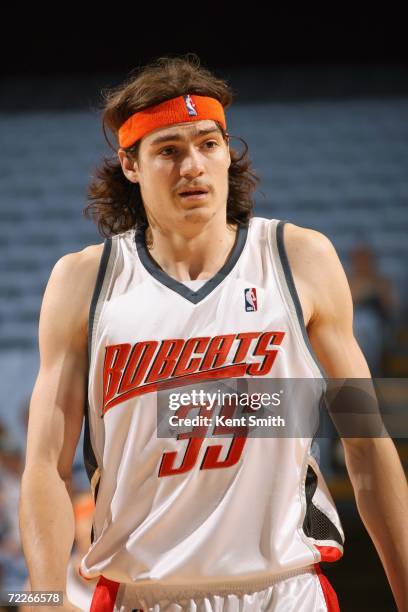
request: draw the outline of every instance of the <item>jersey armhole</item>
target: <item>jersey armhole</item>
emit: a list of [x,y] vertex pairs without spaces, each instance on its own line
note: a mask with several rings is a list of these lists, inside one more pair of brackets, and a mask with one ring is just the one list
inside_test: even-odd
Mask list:
[[300,332],[299,339],[303,344],[307,354],[309,355],[312,367],[317,374],[323,378],[327,378],[326,374],[316,355],[310,342],[304,320],[302,307],[294,281],[284,241],[284,229],[288,221],[278,221],[275,227],[276,253],[280,266],[277,266],[277,272],[281,286],[284,291],[287,300],[290,306],[290,310],[292,315],[292,319]]
[[[89,382],[89,374],[91,366],[92,353],[94,333],[97,326],[102,300],[100,298],[109,276],[107,272],[109,261],[111,262],[112,238],[105,238],[102,254],[100,259],[96,281],[89,309],[88,324],[88,371],[86,383],[86,399],[84,407],[84,433],[82,450],[85,467],[91,487],[94,503],[96,503],[97,492],[98,488],[100,474],[100,470],[95,451],[92,444],[90,428]],[[91,534],[91,544],[94,540],[95,524],[93,519]]]
[[90,367],[92,352],[92,343],[94,327],[95,323],[97,323],[97,317],[96,317],[99,298],[101,293],[106,274],[107,267],[112,247],[112,242],[111,238],[105,238],[103,250],[100,260],[97,277],[89,309],[88,324],[88,363]]

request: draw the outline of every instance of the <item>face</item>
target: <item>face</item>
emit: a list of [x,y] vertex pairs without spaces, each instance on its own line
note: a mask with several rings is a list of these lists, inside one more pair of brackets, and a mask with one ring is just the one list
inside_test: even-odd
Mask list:
[[[228,193],[228,169],[231,162],[229,148],[216,123],[210,120],[178,124],[156,130],[148,134],[141,140],[137,162],[128,160],[123,150],[118,150],[124,173],[130,181],[139,183],[142,197],[150,225],[169,230],[208,223],[214,217],[226,219],[226,208]],[[193,190],[205,192],[200,194],[184,194],[185,190]]]

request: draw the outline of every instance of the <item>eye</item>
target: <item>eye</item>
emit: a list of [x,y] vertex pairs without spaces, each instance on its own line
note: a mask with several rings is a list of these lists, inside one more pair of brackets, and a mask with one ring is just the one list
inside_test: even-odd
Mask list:
[[[160,155],[164,157],[170,157],[174,154],[177,153],[177,149],[173,146],[167,146],[159,151],[159,155]],[[204,142],[199,146],[203,146],[211,150],[218,146],[219,146],[217,141],[213,140],[209,140]]]
[[213,145],[208,148],[212,149],[210,148],[216,148],[214,147],[219,145],[218,144],[216,141],[212,140],[208,141],[207,141],[203,144],[206,145]]
[[174,150],[175,152],[175,148],[170,146],[163,149],[159,152],[160,155],[164,154],[165,158],[166,157],[170,156],[166,154],[166,152],[170,151],[170,155],[171,155]]

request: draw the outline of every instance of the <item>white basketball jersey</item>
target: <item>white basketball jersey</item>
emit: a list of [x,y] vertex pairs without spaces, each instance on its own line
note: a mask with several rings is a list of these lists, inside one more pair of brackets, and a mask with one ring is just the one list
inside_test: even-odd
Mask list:
[[284,222],[253,217],[248,226],[240,226],[232,252],[223,267],[211,280],[185,284],[172,279],[152,261],[141,233],[132,229],[106,239],[91,307],[89,323],[89,378],[85,425],[84,455],[96,502],[91,548],[81,562],[81,575],[91,578],[101,575],[116,582],[140,585],[141,589],[166,588],[168,593],[192,584],[204,586],[246,583],[259,589],[321,561],[336,560],[342,555],[344,535],[333,501],[311,451],[312,437],[248,437],[243,444],[231,437],[220,438],[213,434],[201,439],[169,437],[164,439],[157,436],[157,401],[159,389],[172,389],[189,382],[225,379],[323,379],[323,374],[311,350],[283,242]]

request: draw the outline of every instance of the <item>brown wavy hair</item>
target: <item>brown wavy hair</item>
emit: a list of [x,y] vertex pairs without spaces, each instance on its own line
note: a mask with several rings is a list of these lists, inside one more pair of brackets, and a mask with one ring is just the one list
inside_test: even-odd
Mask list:
[[[215,76],[207,69],[201,66],[197,55],[190,53],[184,56],[160,57],[148,65],[138,69],[136,75],[132,75],[118,87],[103,90],[102,127],[106,141],[115,154],[111,157],[104,157],[102,163],[97,167],[88,189],[87,197],[88,202],[83,211],[84,216],[93,220],[98,226],[99,233],[105,237],[120,233],[134,227],[141,229],[146,228],[148,224],[139,185],[128,180],[124,174],[117,153],[117,148],[111,144],[108,135],[109,130],[116,138],[121,125],[134,113],[172,98],[188,94],[204,95],[215,98],[226,108],[232,103],[233,92],[225,81]],[[246,224],[252,215],[254,203],[252,196],[259,178],[252,169],[248,154],[248,147],[244,139],[240,138],[244,145],[244,151],[239,153],[230,147],[231,163],[229,170],[229,184],[227,204],[227,223],[232,224]],[[129,155],[137,158],[140,141],[125,149]],[[217,124],[225,140],[230,138],[221,125]]]

